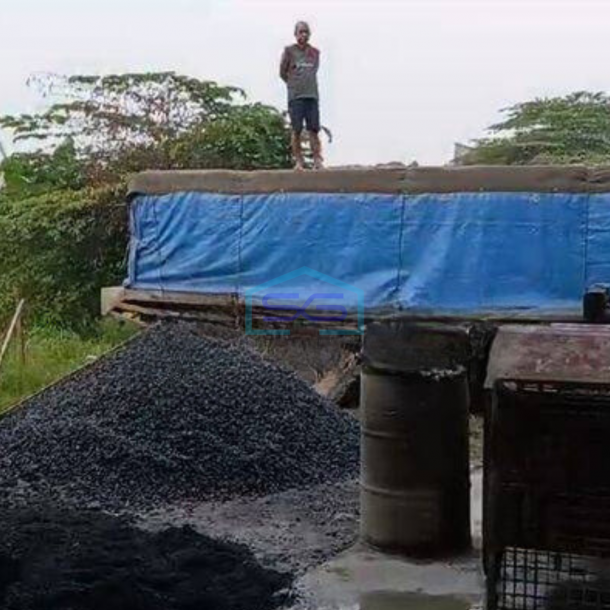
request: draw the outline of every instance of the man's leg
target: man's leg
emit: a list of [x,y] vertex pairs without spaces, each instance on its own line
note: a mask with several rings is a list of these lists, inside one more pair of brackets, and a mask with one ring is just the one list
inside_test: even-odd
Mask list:
[[309,134],[310,143],[313,157],[313,165],[314,169],[323,169],[323,162],[321,142],[319,136],[319,132],[310,131]]
[[304,163],[302,147],[302,143],[301,132],[293,131],[291,140],[292,146],[292,151],[293,157],[295,164],[295,169],[300,170],[304,169]]
[[322,148],[319,136],[320,126],[319,103],[317,99],[307,99],[305,122],[309,133],[309,138],[313,160],[313,169],[322,169],[323,167]]
[[292,129],[291,143],[293,159],[295,164],[295,169],[300,170],[304,169],[304,162],[302,148],[302,140],[301,136],[305,118],[303,100],[298,99],[296,100],[292,100],[289,104],[289,111]]

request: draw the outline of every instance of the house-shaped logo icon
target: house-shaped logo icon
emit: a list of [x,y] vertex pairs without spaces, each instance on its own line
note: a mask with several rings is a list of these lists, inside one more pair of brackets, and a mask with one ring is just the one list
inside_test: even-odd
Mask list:
[[[290,328],[284,328],[292,323],[306,322],[320,326],[320,335],[333,335],[362,334],[364,327],[364,292],[357,287],[307,267],[302,267],[294,271],[283,275],[248,289],[245,293],[246,315],[246,335],[290,335]],[[254,311],[258,306],[264,314],[263,320],[270,328],[253,328]],[[282,323],[283,328],[274,328],[270,325]],[[282,291],[282,284],[289,285]]]

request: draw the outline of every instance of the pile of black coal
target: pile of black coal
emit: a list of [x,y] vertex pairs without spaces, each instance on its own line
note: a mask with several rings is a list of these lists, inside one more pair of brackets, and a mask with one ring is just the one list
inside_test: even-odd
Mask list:
[[53,509],[39,510],[0,511],[0,608],[7,610],[219,610],[271,610],[286,604],[292,577],[262,568],[245,547],[208,538],[189,528],[171,528],[159,533],[144,532],[117,518],[92,511],[78,512],[59,512]]
[[355,477],[359,461],[359,424],[321,397],[293,373],[269,363],[250,349],[200,337],[191,326],[171,324],[156,326],[131,341],[127,346],[29,400],[27,404],[0,420],[0,505],[26,505],[34,498],[100,508],[152,506],[184,501],[221,500],[247,495],[260,495]]

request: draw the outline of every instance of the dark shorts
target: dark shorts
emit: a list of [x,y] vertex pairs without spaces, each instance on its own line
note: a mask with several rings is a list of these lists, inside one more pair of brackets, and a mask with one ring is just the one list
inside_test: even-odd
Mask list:
[[299,98],[289,102],[289,111],[292,129],[296,133],[301,133],[304,125],[309,132],[319,133],[320,129],[319,104],[317,99],[313,98]]

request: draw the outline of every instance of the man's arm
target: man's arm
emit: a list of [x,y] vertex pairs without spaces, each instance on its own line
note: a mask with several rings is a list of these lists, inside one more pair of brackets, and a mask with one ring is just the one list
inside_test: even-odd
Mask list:
[[284,82],[288,81],[289,72],[290,68],[290,58],[287,49],[284,49],[280,64],[280,77]]

